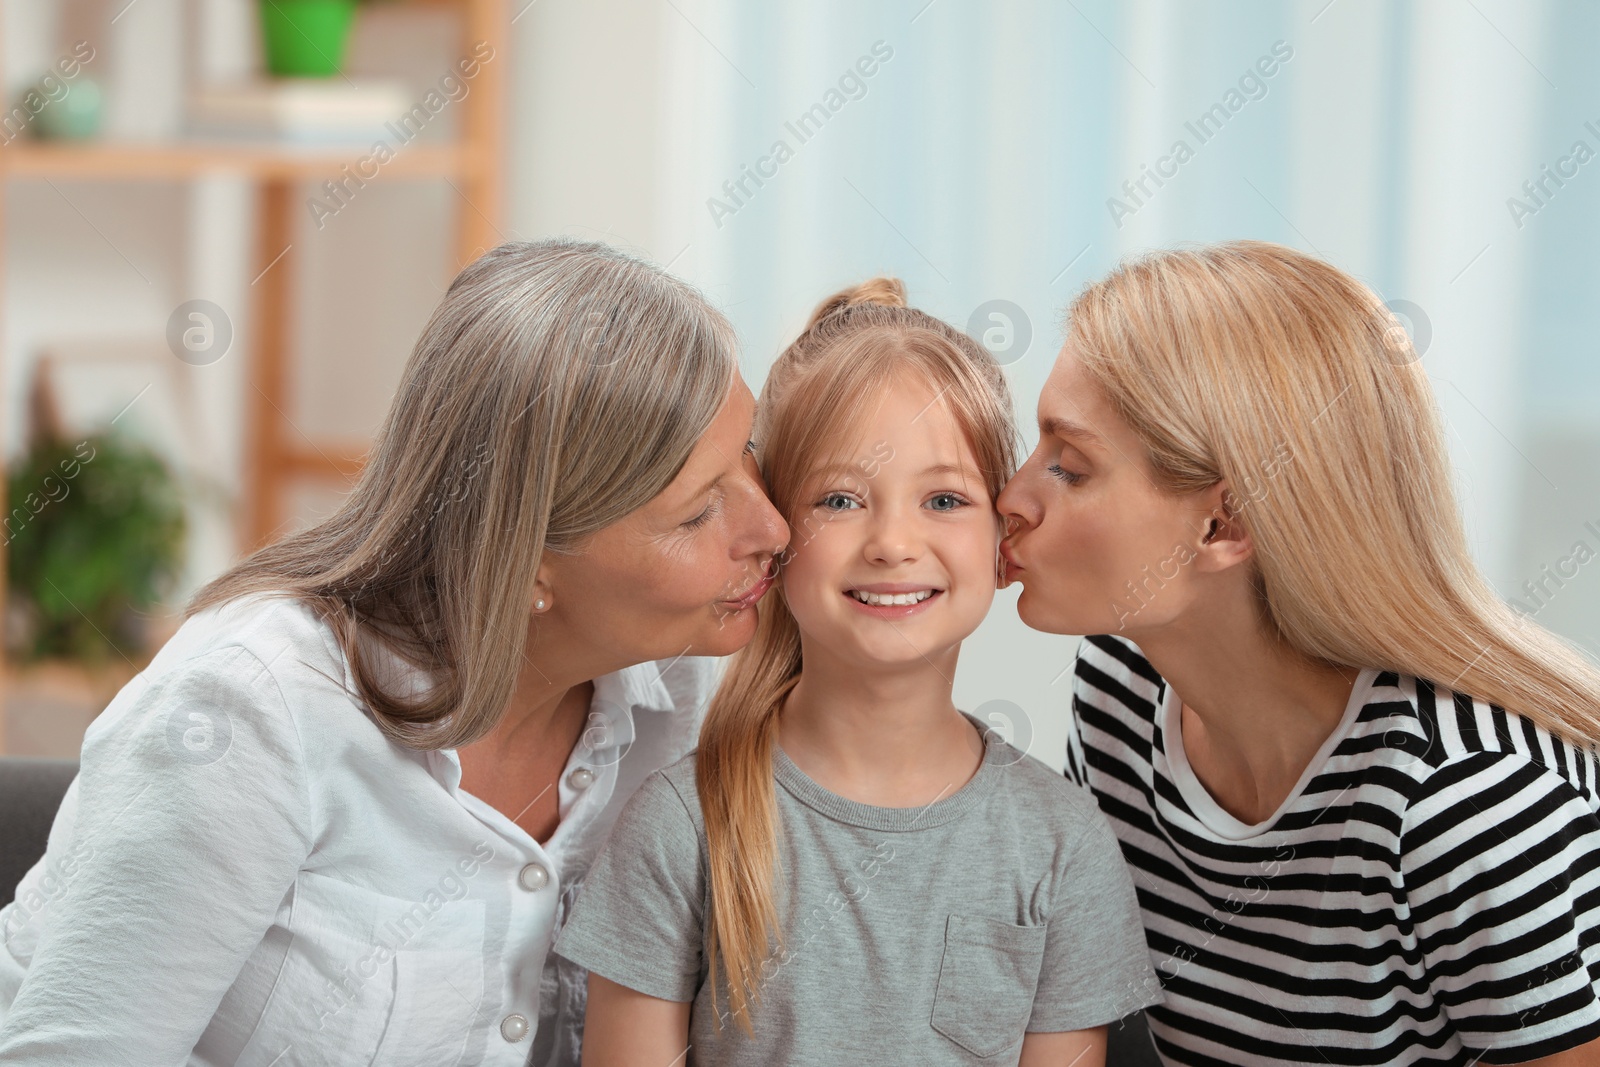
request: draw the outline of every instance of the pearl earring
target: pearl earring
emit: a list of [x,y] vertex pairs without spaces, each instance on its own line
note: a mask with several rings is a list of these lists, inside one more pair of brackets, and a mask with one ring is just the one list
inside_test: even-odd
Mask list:
[[543,599],[536,599],[535,605],[535,609],[541,611],[545,608],[545,603]]

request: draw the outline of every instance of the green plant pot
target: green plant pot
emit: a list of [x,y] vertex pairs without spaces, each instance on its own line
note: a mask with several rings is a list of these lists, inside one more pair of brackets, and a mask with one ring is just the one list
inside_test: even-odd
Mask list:
[[339,72],[357,0],[259,0],[267,70],[274,76],[330,76]]

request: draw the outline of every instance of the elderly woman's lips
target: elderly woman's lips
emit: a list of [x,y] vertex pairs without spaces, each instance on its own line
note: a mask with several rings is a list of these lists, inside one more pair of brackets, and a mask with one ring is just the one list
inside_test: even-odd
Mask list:
[[723,601],[741,610],[754,604],[769,590],[775,578],[769,574],[758,579],[748,590],[736,597]]

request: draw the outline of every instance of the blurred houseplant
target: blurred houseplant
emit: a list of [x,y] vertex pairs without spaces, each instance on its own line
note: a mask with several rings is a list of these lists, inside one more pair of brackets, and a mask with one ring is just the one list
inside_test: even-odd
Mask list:
[[142,654],[146,643],[141,614],[158,604],[174,583],[183,559],[185,520],[179,482],[162,458],[146,447],[114,433],[94,435],[75,443],[49,438],[37,439],[8,472],[6,532],[9,593],[26,622],[18,651],[27,658],[68,657],[95,665],[126,649]]

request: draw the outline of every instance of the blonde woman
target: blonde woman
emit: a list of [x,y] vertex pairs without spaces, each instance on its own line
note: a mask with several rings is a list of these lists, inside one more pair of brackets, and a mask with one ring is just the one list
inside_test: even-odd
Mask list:
[[1091,286],[1071,305],[1066,344],[1039,400],[1040,444],[998,500],[1014,528],[1003,548],[1025,622],[1047,632],[1089,634],[1076,662],[1067,774],[1090,788],[1115,827],[1138,889],[1149,947],[1166,999],[1147,1013],[1158,1050],[1170,1064],[1600,1064],[1600,826],[1595,741],[1600,735],[1600,675],[1588,660],[1502,603],[1470,561],[1427,378],[1404,335],[1373,292],[1324,262],[1277,245],[1243,242],[1146,256]]
[[500,246],[461,272],[422,333],[361,481],[332,518],[257,552],[199,592],[183,627],[89,729],[78,777],[55,821],[47,853],[0,916],[0,1060],[12,1065],[535,1065],[577,1063],[585,975],[548,951],[574,893],[627,797],[648,774],[690,750],[713,683],[712,661],[749,641],[771,561],[788,539],[747,449],[755,402],[738,374],[732,329],[697,293],[659,270],[600,245],[550,241]]

